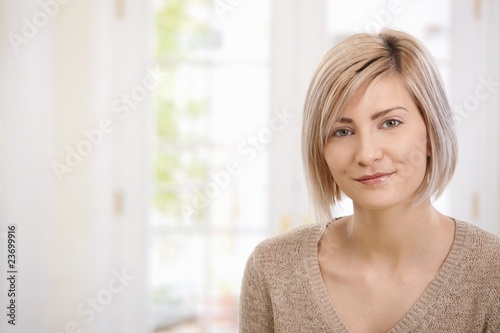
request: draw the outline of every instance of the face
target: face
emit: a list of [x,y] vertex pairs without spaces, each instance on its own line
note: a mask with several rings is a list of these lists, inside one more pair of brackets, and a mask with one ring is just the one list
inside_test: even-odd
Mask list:
[[355,206],[370,209],[380,209],[409,204],[414,194],[424,179],[427,156],[427,131],[422,116],[407,90],[397,77],[390,76],[373,83],[359,93],[357,97],[350,103],[339,121],[333,125],[323,152],[332,176],[342,192],[352,199]]

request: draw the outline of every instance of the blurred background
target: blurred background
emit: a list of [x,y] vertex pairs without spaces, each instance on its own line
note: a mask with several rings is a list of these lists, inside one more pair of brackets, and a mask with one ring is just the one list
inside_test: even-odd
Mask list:
[[[445,213],[500,235],[500,2],[493,0],[363,0],[351,1],[319,0],[142,0],[0,0],[0,265],[3,277],[7,275],[7,225],[17,225],[17,325],[7,324],[7,279],[0,278],[1,332],[131,332],[237,332],[238,295],[245,262],[255,245],[262,239],[313,221],[300,160],[301,107],[313,72],[323,54],[342,38],[357,32],[377,32],[385,26],[405,30],[422,40],[433,53],[442,73],[453,107],[461,151],[455,178],[444,195],[435,204]],[[352,212],[348,199],[333,210],[337,216]]]

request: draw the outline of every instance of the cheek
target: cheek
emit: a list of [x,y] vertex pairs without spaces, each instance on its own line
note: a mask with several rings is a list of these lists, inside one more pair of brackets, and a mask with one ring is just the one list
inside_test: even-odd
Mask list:
[[336,182],[341,180],[343,175],[347,174],[347,169],[349,169],[351,157],[349,150],[345,146],[337,145],[333,147],[332,146],[325,148],[324,153],[325,160],[331,175],[333,178],[337,178]]
[[345,165],[346,154],[338,149],[334,149],[336,148],[330,146],[330,147],[325,148],[324,153],[324,157],[329,169],[331,174],[337,174],[341,172]]
[[427,142],[425,134],[421,135],[416,139],[406,142],[402,150],[402,156],[403,160],[400,164],[404,164],[405,175],[408,176],[412,175],[416,173],[425,173],[427,162]]

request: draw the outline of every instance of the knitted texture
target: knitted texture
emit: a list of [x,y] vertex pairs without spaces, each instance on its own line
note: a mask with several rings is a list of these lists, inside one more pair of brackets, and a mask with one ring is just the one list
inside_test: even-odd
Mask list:
[[[322,230],[320,225],[313,224],[300,227],[283,234],[264,241],[257,246],[247,261],[241,289],[239,321],[239,333],[261,333],[272,332],[281,333],[338,332],[349,333],[333,307],[321,275],[317,254],[317,248]],[[410,332],[449,333],[500,332],[500,238],[468,223],[457,221],[454,241],[449,253],[442,266],[425,291],[409,310],[389,332],[393,333]]]

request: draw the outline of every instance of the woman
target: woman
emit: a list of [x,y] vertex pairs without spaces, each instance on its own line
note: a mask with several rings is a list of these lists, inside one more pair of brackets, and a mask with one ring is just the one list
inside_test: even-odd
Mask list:
[[[443,192],[455,169],[457,151],[451,111],[438,72],[426,48],[413,37],[403,32],[385,30],[378,35],[360,34],[349,37],[327,53],[315,73],[306,98],[303,126],[303,157],[310,191],[320,223],[301,227],[265,241],[258,245],[248,260],[243,281],[240,304],[240,332],[262,333],[267,332],[500,332],[500,238],[469,224],[443,215],[432,206],[431,199]],[[353,200],[353,215],[332,220],[331,207],[340,199],[342,192]]]

